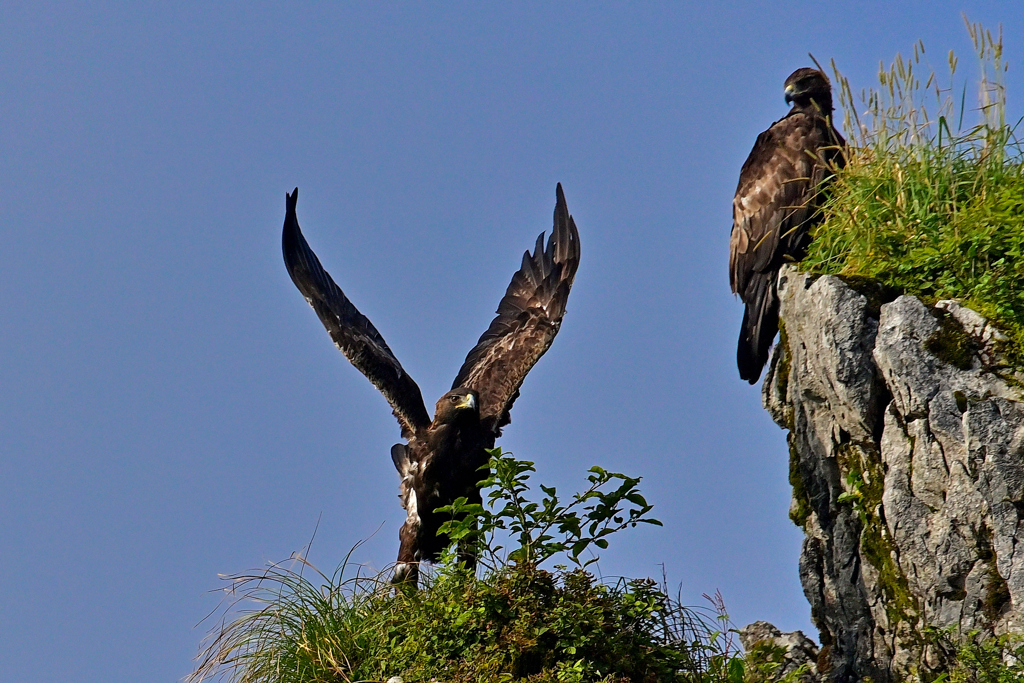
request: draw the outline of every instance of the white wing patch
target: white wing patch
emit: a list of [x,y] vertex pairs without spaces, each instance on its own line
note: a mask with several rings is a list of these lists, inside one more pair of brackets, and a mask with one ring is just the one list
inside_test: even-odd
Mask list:
[[418,514],[418,500],[415,490],[410,487],[406,498],[405,505],[407,513],[407,524],[417,527],[421,524],[421,520]]

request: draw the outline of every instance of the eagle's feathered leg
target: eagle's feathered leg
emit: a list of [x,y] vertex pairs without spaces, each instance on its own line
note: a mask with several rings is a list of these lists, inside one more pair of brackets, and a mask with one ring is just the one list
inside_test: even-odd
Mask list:
[[415,587],[418,583],[419,562],[413,549],[417,546],[416,538],[418,529],[410,526],[408,522],[400,530],[400,547],[392,582],[396,584],[407,583]]
[[419,542],[419,535],[421,524],[414,482],[414,475],[420,466],[409,457],[407,447],[402,444],[395,444],[391,450],[392,459],[401,478],[399,498],[408,516],[399,531],[400,546],[392,583],[409,583],[414,586],[418,584]]

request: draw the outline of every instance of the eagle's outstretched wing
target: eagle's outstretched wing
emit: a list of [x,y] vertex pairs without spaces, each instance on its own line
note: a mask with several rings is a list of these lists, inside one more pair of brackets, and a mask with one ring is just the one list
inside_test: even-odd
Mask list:
[[356,309],[322,266],[302,234],[296,216],[298,188],[290,195],[286,195],[286,214],[282,237],[282,246],[285,263],[291,279],[321,320],[336,345],[356,368],[366,376],[381,392],[392,406],[394,414],[400,423],[403,438],[411,438],[418,428],[429,426],[431,422],[417,384],[404,370],[380,334],[369,320]]
[[733,204],[734,221],[730,241],[730,284],[746,305],[737,358],[742,377],[752,383],[756,382],[767,359],[770,346],[777,331],[778,303],[775,282],[779,268],[787,260],[798,260],[802,258],[810,240],[809,230],[814,222],[820,206],[818,194],[835,165],[841,165],[843,141],[824,117],[795,112],[779,121],[760,135],[742,168]]
[[566,307],[567,298],[579,263],[580,251],[579,236],[573,218],[569,215],[562,188],[557,184],[553,231],[545,249],[543,232],[538,238],[533,255],[528,251],[524,254],[522,266],[515,274],[497,309],[497,315],[468,355],[451,388],[465,387],[475,390],[480,398],[480,415],[483,426],[498,436],[502,427],[510,422],[509,413],[526,375],[550,346],[559,329]]

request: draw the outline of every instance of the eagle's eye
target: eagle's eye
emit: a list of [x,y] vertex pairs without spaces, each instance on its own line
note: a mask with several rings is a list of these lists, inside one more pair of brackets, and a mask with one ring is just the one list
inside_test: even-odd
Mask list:
[[459,401],[459,397],[454,395],[449,398],[451,403],[456,403]]

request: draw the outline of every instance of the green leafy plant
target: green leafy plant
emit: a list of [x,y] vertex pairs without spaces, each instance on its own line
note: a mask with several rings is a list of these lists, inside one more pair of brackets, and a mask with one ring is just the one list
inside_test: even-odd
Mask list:
[[863,500],[863,493],[861,489],[864,483],[863,478],[861,473],[855,470],[851,470],[845,475],[846,490],[838,496],[837,502],[842,503],[850,502],[856,510]]
[[[454,541],[477,544],[481,562],[492,569],[509,562],[539,565],[562,552],[575,566],[586,567],[597,560],[597,555],[581,560],[581,555],[593,546],[603,549],[608,548],[608,537],[628,527],[635,527],[640,523],[661,526],[661,522],[647,516],[653,508],[637,489],[640,480],[594,466],[589,471],[587,489],[574,495],[571,502],[563,505],[555,487],[539,486],[544,495],[539,503],[527,499],[530,475],[536,471],[533,462],[517,460],[497,448],[489,451],[488,477],[479,483],[486,494],[487,505],[469,504],[465,498],[459,498],[451,505],[437,508],[453,517],[438,530]],[[516,546],[503,555],[505,548],[498,544],[499,532],[509,532]]]
[[[916,44],[910,59],[898,55],[891,66],[879,70],[879,86],[854,96],[848,81],[833,64],[845,129],[851,144],[846,167],[838,175],[803,267],[813,273],[840,275],[856,286],[863,281],[880,283],[893,294],[910,293],[929,303],[954,297],[1000,325],[1011,338],[1005,349],[1010,365],[1024,365],[1024,151],[1007,121],[1002,37],[967,22],[980,67],[977,108],[968,104],[967,85],[958,73],[959,61],[951,51],[947,57],[948,74],[941,78],[926,66],[924,44]],[[976,123],[967,122],[973,111],[980,117]]]
[[1024,637],[1020,634],[1006,634],[984,638],[976,630],[957,638],[954,628],[944,629],[925,629],[925,635],[938,650],[944,653],[946,671],[929,678],[932,683],[1020,683],[1024,678]]

